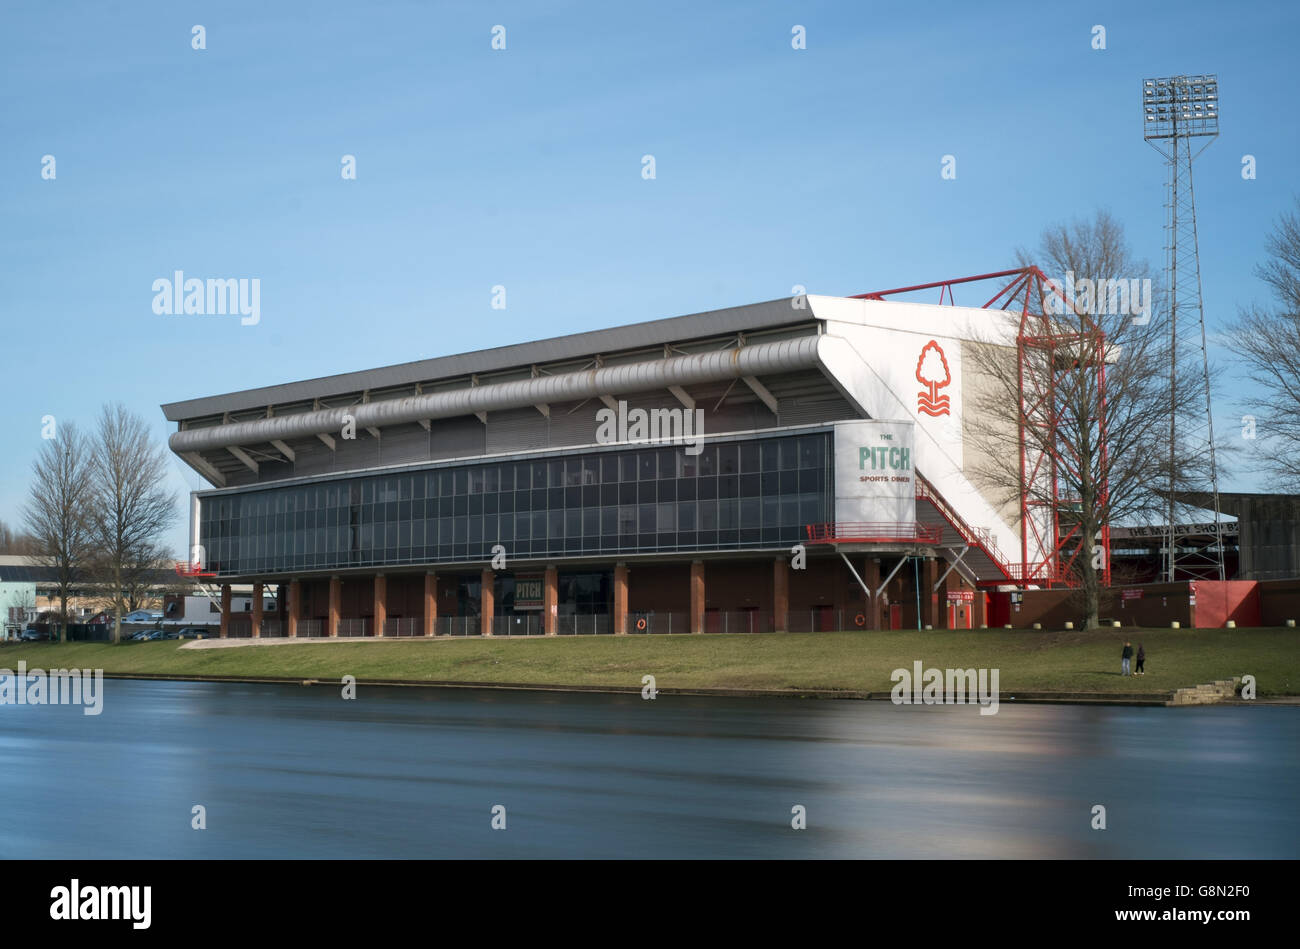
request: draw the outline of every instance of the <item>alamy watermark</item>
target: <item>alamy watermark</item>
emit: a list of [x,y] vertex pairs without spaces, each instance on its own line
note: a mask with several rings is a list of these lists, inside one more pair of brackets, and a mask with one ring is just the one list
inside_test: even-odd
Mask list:
[[153,281],[152,288],[155,294],[152,304],[153,312],[158,315],[241,315],[241,325],[256,325],[260,320],[260,278],[209,278],[205,281],[198,278],[185,278],[183,271],[174,271],[173,279],[159,278]]
[[1067,271],[1063,280],[1048,279],[1050,286],[1064,296],[1064,300],[1054,292],[1044,294],[1044,309],[1048,315],[1061,315],[1072,304],[1077,312],[1089,315],[1119,315],[1132,316],[1135,325],[1144,325],[1149,322],[1152,303],[1152,284],[1150,279],[1103,278],[1095,280],[1088,278],[1076,278],[1073,271]]
[[891,692],[891,701],[897,705],[927,704],[980,704],[980,715],[992,715],[997,713],[999,705],[999,669],[924,669],[922,661],[917,660],[910,671],[904,668],[894,669],[890,680],[896,683]]
[[598,444],[643,443],[686,445],[685,454],[698,456],[702,451],[704,435],[704,409],[662,408],[650,409],[634,408],[629,411],[627,401],[619,400],[616,409],[605,407],[596,412],[597,424],[596,440]]
[[151,924],[151,902],[152,888],[148,885],[95,886],[82,884],[79,879],[73,878],[67,886],[57,886],[51,889],[50,918],[56,920],[129,920],[135,930],[148,929]]
[[82,705],[84,715],[99,715],[102,711],[102,689],[103,669],[52,669],[47,673],[39,669],[28,670],[25,660],[19,660],[17,674],[6,668],[0,669],[0,705]]

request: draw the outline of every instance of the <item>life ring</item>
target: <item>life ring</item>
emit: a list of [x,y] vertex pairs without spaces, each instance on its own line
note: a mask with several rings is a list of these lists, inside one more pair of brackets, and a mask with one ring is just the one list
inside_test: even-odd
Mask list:
[[856,625],[860,628],[865,626],[866,618],[863,613],[858,613],[855,617],[854,621]]
[[643,617],[637,620],[636,627],[639,630],[645,630],[647,625],[646,619]]

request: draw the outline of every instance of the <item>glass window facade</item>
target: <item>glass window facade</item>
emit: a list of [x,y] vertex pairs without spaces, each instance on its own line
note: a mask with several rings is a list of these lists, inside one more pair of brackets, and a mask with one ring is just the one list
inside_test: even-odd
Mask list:
[[484,462],[241,491],[202,498],[200,536],[210,570],[228,576],[347,568],[488,561],[493,545],[501,544],[511,559],[792,546],[805,538],[804,525],[832,520],[831,433],[815,433],[705,444],[700,455],[688,455],[683,447],[648,447],[570,456]]

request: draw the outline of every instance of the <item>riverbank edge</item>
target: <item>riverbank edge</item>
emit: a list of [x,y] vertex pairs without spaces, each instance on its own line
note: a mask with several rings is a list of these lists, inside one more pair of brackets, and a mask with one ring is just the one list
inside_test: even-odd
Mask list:
[[[644,691],[639,686],[573,685],[541,683],[480,682],[453,680],[359,679],[355,685],[412,688],[475,689],[639,695]],[[1172,706],[1173,693],[1030,692],[1000,696],[999,703],[1101,705],[1160,707]],[[891,700],[890,691],[801,689],[682,688],[656,687],[656,694],[709,697]],[[273,677],[103,672],[103,678],[146,681],[167,681],[341,687],[341,680],[279,676]],[[1218,704],[1241,705],[1300,705],[1300,696],[1279,696],[1268,699],[1226,701]]]

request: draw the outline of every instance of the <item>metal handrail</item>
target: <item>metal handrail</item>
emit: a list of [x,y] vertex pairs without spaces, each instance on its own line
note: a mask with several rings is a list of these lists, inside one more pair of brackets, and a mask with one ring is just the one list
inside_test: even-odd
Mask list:
[[806,525],[808,540],[815,543],[836,541],[857,542],[885,542],[898,540],[933,544],[941,540],[942,528],[915,522],[834,522]]
[[967,542],[980,547],[983,552],[1008,579],[1022,579],[1023,570],[1020,564],[1011,564],[1006,561],[991,530],[987,528],[975,528],[965,521],[931,485],[918,475],[916,479],[916,499],[930,501],[938,511]]

